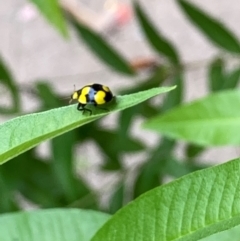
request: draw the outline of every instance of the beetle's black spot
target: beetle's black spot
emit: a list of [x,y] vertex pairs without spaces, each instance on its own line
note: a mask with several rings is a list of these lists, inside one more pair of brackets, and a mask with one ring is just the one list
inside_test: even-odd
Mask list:
[[91,87],[96,91],[103,90],[102,86],[103,85],[99,84],[94,83]]
[[105,92],[106,94],[105,98],[104,98],[106,102],[110,102],[112,100],[113,96],[111,92]]

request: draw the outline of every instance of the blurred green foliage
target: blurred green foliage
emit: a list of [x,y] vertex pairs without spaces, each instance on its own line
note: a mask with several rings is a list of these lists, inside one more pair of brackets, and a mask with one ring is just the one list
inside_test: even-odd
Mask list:
[[[166,57],[166,61],[152,70],[150,76],[128,89],[118,90],[122,95],[164,85],[175,85],[179,86],[175,91],[168,93],[161,104],[156,105],[150,100],[121,112],[117,118],[116,128],[110,130],[96,121],[56,138],[50,141],[50,154],[48,158],[41,157],[35,148],[17,157],[0,167],[0,193],[5,195],[0,195],[0,213],[10,212],[20,210],[18,194],[30,202],[43,208],[58,207],[66,207],[89,208],[99,210],[103,209],[99,203],[99,195],[81,176],[76,174],[76,158],[74,154],[74,149],[91,141],[100,149],[103,160],[102,172],[121,174],[115,189],[110,191],[109,203],[105,205],[104,210],[113,214],[124,205],[145,192],[164,183],[167,177],[176,178],[196,170],[207,167],[199,164],[199,156],[206,148],[188,143],[186,144],[183,157],[179,158],[175,151],[180,142],[163,137],[152,147],[147,147],[142,139],[131,136],[131,129],[135,123],[136,117],[149,118],[162,114],[171,109],[182,104],[185,90],[184,69],[181,63],[181,59],[173,44],[158,32],[139,5],[135,3],[134,8],[137,19],[150,45],[161,56]],[[238,41],[230,31],[195,7],[184,1],[178,1],[181,7],[195,25],[214,43],[227,51],[238,53],[240,48]],[[115,70],[124,74],[133,75],[134,72],[129,63],[120,56],[102,37],[74,21],[74,28],[96,55],[105,63]],[[226,62],[220,57],[216,57],[208,67],[209,71],[208,83],[210,92],[236,88],[239,81],[240,71],[239,67],[231,71],[226,71]],[[23,114],[20,107],[20,96],[24,94],[24,90],[19,85],[11,76],[11,71],[7,68],[5,63],[0,58],[0,84],[7,88],[12,98],[10,110],[0,105],[0,112],[2,116]],[[37,80],[32,88],[32,92],[42,105],[35,112],[66,105],[67,101],[62,101],[63,97],[54,91],[49,81],[41,82]],[[123,154],[143,153],[147,153],[147,157],[132,174],[128,172],[123,164]],[[219,29],[219,35],[213,35],[209,29],[215,28]],[[132,183],[126,182],[126,175],[134,175]],[[66,34],[64,22],[60,20],[61,25],[60,29],[62,33]],[[104,79],[97,82],[104,83]]]

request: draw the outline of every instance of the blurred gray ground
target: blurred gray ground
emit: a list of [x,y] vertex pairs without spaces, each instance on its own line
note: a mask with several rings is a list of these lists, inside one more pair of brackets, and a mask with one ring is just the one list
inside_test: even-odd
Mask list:
[[[0,54],[7,63],[13,72],[15,77],[20,83],[31,84],[37,80],[48,80],[59,91],[68,95],[73,91],[73,84],[80,88],[84,83],[95,82],[101,82],[109,85],[115,93],[120,86],[125,86],[131,84],[129,79],[123,76],[120,76],[110,70],[97,59],[75,35],[72,30],[70,40],[64,40],[52,26],[39,14],[30,21],[25,21],[21,20],[20,14],[23,9],[29,2],[26,0],[0,0]],[[202,61],[209,60],[219,52],[216,48],[207,41],[203,35],[196,30],[182,14],[174,0],[152,0],[150,1],[141,1],[151,19],[162,33],[175,45],[179,52],[183,61],[189,63],[197,61],[201,63],[198,67],[186,72],[186,100],[200,97],[206,94],[206,68]],[[106,37],[126,58],[131,58],[145,56],[151,56],[153,53],[144,39],[136,22],[135,19],[115,33]],[[233,0],[229,1],[223,0],[195,0],[194,3],[202,8],[224,23],[240,38],[240,30],[239,26],[240,18],[240,5],[238,0]],[[239,149],[226,147],[212,149],[202,156],[206,161],[211,160],[225,161],[239,156]],[[81,1],[94,10],[101,12],[103,6],[104,0],[83,0]],[[138,125],[134,134],[144,137],[151,133],[141,130]],[[26,110],[31,104],[28,100],[25,104]]]
[[[66,92],[72,91],[72,82],[80,86],[85,82],[104,78],[108,81],[113,78],[118,78],[120,77],[110,71],[96,59],[79,39],[78,40],[72,32],[70,40],[65,40],[54,30],[39,13],[33,20],[25,21],[20,19],[21,12],[28,2],[27,0],[0,0],[0,53],[11,67],[18,81],[29,83],[37,79],[48,79],[55,83],[57,88],[62,89],[66,89]],[[216,49],[192,26],[188,22],[178,8],[177,4],[172,0],[154,0],[150,1],[142,1],[145,10],[164,35],[170,39],[175,45],[179,51],[183,60],[187,62],[204,60],[208,59],[216,53]],[[141,35],[139,28],[134,20],[118,32],[108,37],[112,44],[123,53],[123,55],[129,58],[150,55],[151,51]],[[223,22],[240,37],[240,30],[238,26],[240,5],[237,0],[228,1],[222,0],[198,0],[193,2],[205,9]],[[82,0],[82,2],[96,11],[101,12],[104,4],[105,0]],[[117,85],[122,85],[123,80],[119,79]]]

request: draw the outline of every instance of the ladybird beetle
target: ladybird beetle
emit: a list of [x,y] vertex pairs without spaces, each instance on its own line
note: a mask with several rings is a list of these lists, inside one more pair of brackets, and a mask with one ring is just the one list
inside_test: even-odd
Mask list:
[[87,85],[82,88],[78,90],[75,90],[73,94],[71,95],[70,104],[72,100],[77,100],[78,102],[77,110],[82,111],[88,111],[90,114],[91,116],[92,112],[90,109],[88,109],[84,107],[88,104],[96,106],[101,105],[102,105],[111,101],[114,97],[112,93],[108,87],[100,84],[95,83],[93,84]]

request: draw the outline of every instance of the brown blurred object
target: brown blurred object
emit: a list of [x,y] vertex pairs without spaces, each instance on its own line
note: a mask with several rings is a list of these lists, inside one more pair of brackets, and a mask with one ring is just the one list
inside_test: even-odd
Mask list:
[[78,21],[83,24],[96,31],[99,32],[99,23],[100,19],[99,15],[76,0],[60,0],[60,3],[63,9],[71,15]]
[[[61,0],[60,2],[63,9],[73,16],[77,21],[83,24],[97,32],[101,33],[110,31],[114,29],[118,29],[118,27],[128,23],[131,19],[132,15],[132,10],[130,5],[127,5],[117,0],[106,0],[104,4],[102,13],[97,13],[93,11],[77,0]],[[159,64],[156,59],[148,57],[139,57],[129,61],[132,68],[136,71],[154,70]]]
[[115,0],[106,0],[103,6],[103,11],[99,13],[93,11],[89,8],[77,0],[61,0],[60,3],[63,9],[75,18],[79,22],[87,26],[97,32],[105,32],[122,26],[130,21],[132,17],[132,13],[131,6],[127,4],[121,3],[121,1]]
[[130,61],[130,64],[132,68],[136,71],[140,71],[149,69],[150,70],[155,69],[158,65],[159,67],[159,64],[157,60],[153,58],[147,57],[141,57],[140,59],[140,57]]

